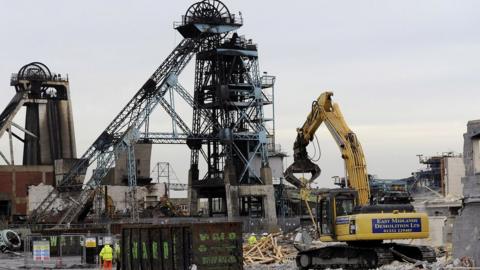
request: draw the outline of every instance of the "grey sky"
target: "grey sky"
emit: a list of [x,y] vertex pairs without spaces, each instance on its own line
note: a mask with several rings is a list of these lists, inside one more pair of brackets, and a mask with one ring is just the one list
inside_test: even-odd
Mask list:
[[[416,154],[434,154],[445,151],[461,152],[466,121],[479,118],[480,82],[480,1],[312,1],[236,1],[225,1],[231,11],[244,13],[245,25],[238,31],[259,44],[261,69],[277,76],[277,122],[278,140],[290,154],[296,127],[303,123],[312,101],[326,89],[333,91],[351,128],[357,133],[367,156],[369,171],[382,177],[405,177],[419,167]],[[70,78],[79,156],[86,149],[146,80],[181,38],[172,28],[172,21],[178,21],[192,1],[0,1],[0,60],[1,110],[13,95],[13,88],[9,87],[9,75],[30,61],[41,61],[57,72],[68,73]],[[319,135],[323,153],[320,165],[323,170],[322,182],[329,183],[332,175],[343,175],[343,165],[336,146],[324,127]],[[153,161],[170,161],[181,180],[186,181],[190,153],[185,146],[155,146]],[[154,129],[159,130],[170,125],[159,109],[155,114]],[[193,84],[192,63],[182,76],[183,85],[191,91]],[[191,123],[191,112],[180,103],[178,108],[185,120]],[[0,149],[5,149],[3,141]]]

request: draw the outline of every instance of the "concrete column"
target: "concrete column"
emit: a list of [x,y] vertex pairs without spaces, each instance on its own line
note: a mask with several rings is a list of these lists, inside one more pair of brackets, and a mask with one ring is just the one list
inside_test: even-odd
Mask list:
[[74,122],[73,118],[72,105],[70,93],[69,83],[67,83],[65,87],[67,95],[67,109],[68,127],[70,135],[70,140],[71,152],[72,158],[76,158],[77,157],[76,148],[76,141],[74,127]]
[[273,179],[272,175],[272,171],[270,167],[262,167],[260,170],[260,175],[261,179],[265,185],[272,185]]
[[235,218],[240,216],[239,205],[239,197],[238,186],[233,186],[229,184],[226,184],[225,187],[226,193],[226,197],[227,215],[229,220],[231,220]]
[[268,221],[270,229],[271,228],[277,227],[277,222],[276,205],[274,189],[272,182],[273,182],[272,171],[270,167],[261,167],[261,176],[262,180],[265,184],[267,189],[266,190],[264,200],[265,217]]
[[75,142],[72,139],[73,134],[71,134],[69,114],[68,106],[69,102],[64,100],[62,100],[57,103],[59,114],[59,125],[61,129],[60,132],[61,136],[62,154],[62,158],[75,158],[74,153],[72,146]]
[[46,103],[39,103],[38,108],[39,134],[36,136],[39,136],[40,154],[40,164],[45,165],[53,164],[53,162],[50,150],[50,136],[48,130],[47,112],[47,108]]
[[193,182],[198,181],[199,172],[198,167],[193,167],[193,166],[189,169],[188,180],[188,197],[190,205],[190,215],[194,216],[198,214],[198,194],[196,189],[192,188]]
[[270,185],[265,188],[267,188],[266,193],[264,197],[264,203],[265,219],[266,219],[268,223],[268,227],[270,231],[276,230],[278,227],[278,223],[276,211],[276,206],[275,202],[274,189],[273,185]]
[[236,186],[237,182],[235,168],[232,164],[227,163],[224,167],[224,177],[225,189],[226,199],[227,215],[229,219],[240,216],[239,209],[239,199],[238,186]]

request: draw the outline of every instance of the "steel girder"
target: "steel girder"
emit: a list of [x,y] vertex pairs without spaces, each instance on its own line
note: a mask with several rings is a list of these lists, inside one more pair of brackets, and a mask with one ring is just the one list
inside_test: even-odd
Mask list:
[[[30,216],[30,222],[37,222],[41,220],[55,200],[59,196],[59,192],[71,190],[70,188],[74,183],[76,177],[93,163],[97,161],[97,167],[76,200],[80,205],[84,205],[93,191],[114,164],[115,160],[115,155],[118,151],[125,150],[123,141],[131,131],[138,131],[142,126],[150,114],[161,101],[169,88],[176,85],[171,83],[172,76],[178,76],[183,70],[193,56],[196,50],[196,43],[190,39],[184,39],[179,44],[172,52],[135,95],[120,112],[82,156],[79,160],[65,176],[59,184],[57,188],[52,191],[32,213]],[[81,210],[80,207],[67,207],[69,210],[58,223],[71,223]]]

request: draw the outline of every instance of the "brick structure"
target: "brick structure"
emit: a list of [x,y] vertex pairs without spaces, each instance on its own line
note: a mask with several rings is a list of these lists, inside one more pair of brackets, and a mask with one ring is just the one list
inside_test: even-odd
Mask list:
[[0,216],[4,219],[10,219],[11,216],[14,222],[16,217],[24,216],[27,214],[28,194],[28,186],[33,185],[37,185],[41,183],[49,185],[54,185],[54,171],[53,166],[49,165],[35,166],[22,166],[18,165],[14,166],[4,165],[6,166],[0,166]]

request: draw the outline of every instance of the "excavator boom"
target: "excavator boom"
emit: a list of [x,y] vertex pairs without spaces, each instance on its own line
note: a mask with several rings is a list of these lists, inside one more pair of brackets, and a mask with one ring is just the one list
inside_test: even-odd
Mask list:
[[[332,102],[333,92],[326,92],[321,94],[317,100],[313,102],[311,111],[301,128],[297,129],[297,136],[294,145],[294,163],[288,167],[285,173],[285,179],[298,188],[303,188],[317,178],[320,174],[320,168],[310,160],[306,149],[309,144],[314,138],[316,131],[324,122],[340,149],[341,155],[344,160],[347,173],[346,180],[348,187],[357,190],[359,197],[359,205],[369,205],[370,193],[365,157],[361,146],[354,132],[348,126],[339,108],[338,104]],[[312,177],[308,180],[302,181],[295,176],[296,173],[311,173]]]
[[[429,237],[429,224],[428,216],[424,213],[417,213],[411,204],[370,205],[370,190],[365,158],[361,145],[355,134],[347,125],[338,105],[332,102],[333,93],[325,92],[312,104],[312,108],[306,120],[301,128],[297,129],[297,135],[294,145],[294,163],[285,171],[285,179],[300,189],[301,198],[305,202],[320,241],[325,242],[345,242],[300,251],[297,256],[297,266],[301,269],[327,269],[331,268],[356,269],[373,269],[397,259],[401,259],[400,255],[422,261],[435,262],[435,251],[429,247],[395,243],[391,242],[385,243],[384,240],[407,239],[423,239]],[[323,122],[326,126],[338,145],[345,164],[346,173],[345,182],[340,184],[342,188],[338,189],[316,190],[317,200],[317,219],[313,216],[308,200],[311,191],[310,184],[320,173],[320,168],[310,160],[306,148],[314,138],[317,130]],[[312,173],[312,179],[296,178],[295,173]]]

